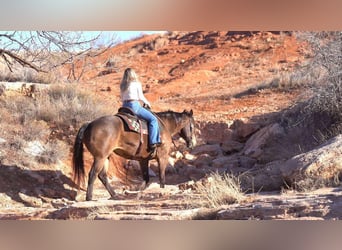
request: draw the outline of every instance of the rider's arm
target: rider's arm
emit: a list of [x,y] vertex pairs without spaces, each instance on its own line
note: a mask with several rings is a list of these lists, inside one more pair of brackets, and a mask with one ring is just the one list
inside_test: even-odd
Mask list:
[[144,103],[150,107],[151,107],[151,104],[150,103],[145,97],[142,90],[142,86],[141,84],[137,84],[137,88],[139,100],[140,100]]

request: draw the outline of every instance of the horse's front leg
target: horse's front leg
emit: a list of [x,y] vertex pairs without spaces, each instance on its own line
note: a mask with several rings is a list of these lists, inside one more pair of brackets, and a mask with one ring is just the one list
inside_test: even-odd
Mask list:
[[144,190],[148,185],[150,176],[149,175],[148,167],[149,161],[150,160],[144,159],[139,161],[142,174],[143,179],[144,181],[142,185],[141,186],[140,190]]
[[168,162],[168,156],[167,154],[163,154],[163,156],[159,157],[157,157],[157,160],[159,168],[159,175],[160,187],[163,188],[165,187],[165,173]]
[[143,190],[147,188],[148,184],[150,181],[150,175],[148,171],[148,164],[149,160],[144,159],[139,161],[140,165],[141,173],[144,181],[143,182],[141,185],[140,190]]

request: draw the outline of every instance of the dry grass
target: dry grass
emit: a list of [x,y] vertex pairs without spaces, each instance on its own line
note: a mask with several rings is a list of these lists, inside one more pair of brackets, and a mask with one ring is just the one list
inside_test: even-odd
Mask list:
[[[2,158],[6,159],[6,164],[12,164],[34,166],[38,163],[49,164],[54,164],[68,156],[70,146],[72,139],[80,125],[85,122],[94,119],[99,116],[111,113],[115,109],[104,105],[89,93],[82,91],[78,91],[75,85],[51,85],[51,87],[43,92],[34,99],[29,97],[20,95],[0,97],[0,114],[3,119],[0,119],[0,137],[6,140],[5,147],[8,151],[3,149]],[[42,149],[38,154],[31,155],[23,150],[29,147],[29,142],[39,142]]]
[[245,199],[244,193],[241,191],[239,178],[232,175],[226,174],[221,175],[217,173],[212,173],[205,182],[197,183],[196,188],[196,192],[202,197],[201,202],[202,202],[202,206],[210,208],[217,208],[223,205],[231,204],[235,203],[240,202]]
[[57,80],[58,75],[56,71],[51,71],[47,73],[40,72],[36,72],[36,71],[32,69],[19,66],[15,67],[15,68],[12,73],[5,65],[0,65],[0,81],[7,82],[17,82],[38,83],[44,83],[46,84],[55,83]]
[[35,121],[43,121],[64,127],[71,126],[77,126],[86,121],[91,120],[99,116],[112,113],[113,109],[102,104],[89,93],[77,90],[75,85],[70,84],[68,85],[53,85],[48,89],[46,93],[41,94],[38,98],[34,99],[23,96],[17,96],[10,98],[4,98],[2,107],[8,110],[16,118],[19,123],[24,125],[31,124]]
[[113,109],[102,104],[93,96],[91,94],[84,91],[76,90],[77,89],[75,85],[70,84],[68,85],[57,85],[52,87],[48,90],[47,94],[36,101],[36,115],[35,119],[54,123],[62,127],[74,126],[78,126],[82,123],[94,119],[99,116],[112,113]]

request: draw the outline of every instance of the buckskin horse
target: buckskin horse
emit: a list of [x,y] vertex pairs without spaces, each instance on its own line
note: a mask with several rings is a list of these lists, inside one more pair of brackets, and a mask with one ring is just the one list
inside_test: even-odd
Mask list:
[[186,141],[187,147],[191,148],[196,145],[194,126],[193,110],[189,111],[184,110],[183,112],[168,111],[155,113],[159,119],[160,133],[162,144],[158,147],[155,155],[151,159],[151,155],[148,149],[148,135],[132,131],[128,131],[126,125],[120,116],[114,115],[103,116],[81,126],[75,139],[73,150],[73,165],[74,177],[77,184],[79,186],[85,175],[83,156],[84,144],[93,157],[93,163],[88,176],[88,182],[86,194],[86,201],[92,200],[93,184],[97,175],[113,199],[115,199],[116,194],[110,184],[107,175],[108,165],[106,161],[113,152],[127,159],[136,160],[140,163],[140,167],[145,187],[149,184],[149,173],[148,168],[149,160],[154,159],[157,161],[159,168],[159,175],[160,187],[164,189],[165,183],[165,172],[168,162],[169,153],[172,143],[172,136],[178,134]]

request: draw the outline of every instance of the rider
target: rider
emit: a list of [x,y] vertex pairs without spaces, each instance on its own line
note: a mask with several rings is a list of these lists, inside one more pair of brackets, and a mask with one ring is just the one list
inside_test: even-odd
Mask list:
[[[124,72],[124,74],[120,84],[120,89],[121,99],[123,103],[123,107],[127,107],[133,110],[133,111],[138,117],[143,119],[148,122],[149,139],[149,150],[154,154],[157,147],[161,144],[160,137],[160,133],[157,118],[148,110],[152,107],[149,102],[145,97],[142,90],[142,85],[138,78],[137,74],[135,72],[132,68],[127,68]],[[144,103],[147,108],[141,106],[140,101]]]

